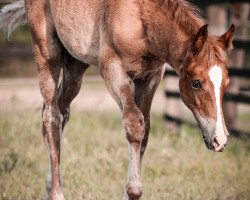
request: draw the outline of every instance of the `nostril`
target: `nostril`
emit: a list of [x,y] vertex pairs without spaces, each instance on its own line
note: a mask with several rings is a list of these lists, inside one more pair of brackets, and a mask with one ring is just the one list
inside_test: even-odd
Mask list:
[[214,139],[214,143],[213,144],[214,148],[217,148],[219,145],[220,147],[220,145],[216,137]]

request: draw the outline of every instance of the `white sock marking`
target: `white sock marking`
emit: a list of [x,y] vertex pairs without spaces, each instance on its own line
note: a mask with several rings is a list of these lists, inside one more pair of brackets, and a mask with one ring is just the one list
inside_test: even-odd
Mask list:
[[209,75],[210,79],[213,84],[214,88],[216,102],[217,112],[216,130],[216,135],[219,142],[221,142],[225,143],[227,139],[226,139],[223,126],[221,109],[220,100],[220,90],[222,82],[222,71],[220,67],[216,65],[212,67],[211,68],[209,71]]

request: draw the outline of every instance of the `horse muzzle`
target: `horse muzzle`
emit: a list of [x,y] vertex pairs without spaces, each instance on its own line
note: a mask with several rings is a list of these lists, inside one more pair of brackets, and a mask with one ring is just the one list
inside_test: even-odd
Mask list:
[[212,136],[212,137],[208,135],[204,136],[204,133],[203,135],[204,141],[206,145],[206,147],[210,150],[212,150],[216,152],[222,152],[224,149],[228,141],[228,134],[222,133],[220,133],[224,135],[220,136],[216,136],[218,135]]

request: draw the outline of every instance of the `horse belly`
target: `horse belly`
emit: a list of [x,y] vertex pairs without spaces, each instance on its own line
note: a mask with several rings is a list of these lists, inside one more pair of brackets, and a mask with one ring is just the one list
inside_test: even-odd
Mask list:
[[92,0],[90,4],[88,1],[75,0],[75,1],[60,0],[50,2],[52,6],[51,8],[52,14],[56,29],[57,34],[61,41],[64,46],[72,56],[81,61],[85,63],[94,65],[98,65],[99,41],[99,30],[100,16],[101,6],[101,1]]

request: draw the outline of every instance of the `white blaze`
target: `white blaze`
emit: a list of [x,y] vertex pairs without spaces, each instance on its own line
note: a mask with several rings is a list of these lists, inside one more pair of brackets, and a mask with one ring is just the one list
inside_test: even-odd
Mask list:
[[212,83],[213,83],[215,96],[217,112],[216,131],[215,137],[217,137],[218,142],[222,145],[224,145],[226,143],[227,139],[225,135],[224,130],[222,118],[222,114],[220,102],[220,90],[222,82],[222,71],[220,67],[216,65],[212,67],[211,68],[209,71],[209,76]]

